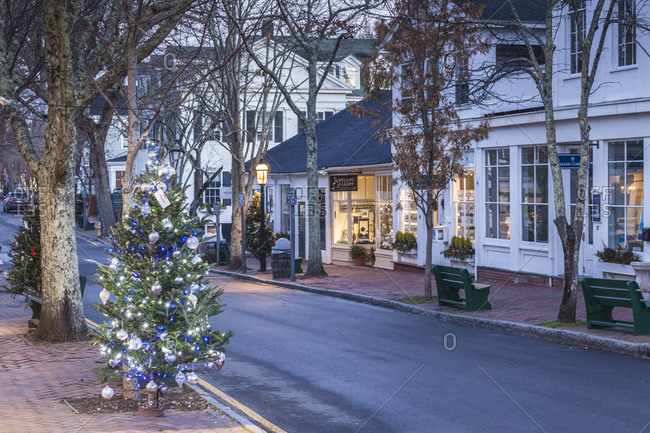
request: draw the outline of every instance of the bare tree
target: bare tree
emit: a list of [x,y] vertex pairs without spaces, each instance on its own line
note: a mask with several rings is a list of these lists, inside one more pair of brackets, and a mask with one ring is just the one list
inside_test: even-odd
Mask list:
[[[84,110],[98,94],[88,77],[97,77],[97,89],[106,90],[115,85],[116,77],[110,74],[102,74],[104,67],[123,49],[126,37],[119,25],[121,11],[116,3],[94,0],[62,2],[54,0],[1,3],[4,33],[0,37],[0,99],[5,113],[9,118],[23,159],[38,181],[41,215],[42,236],[43,310],[39,327],[36,333],[37,338],[55,341],[71,341],[85,338],[87,331],[79,287],[74,216],[74,184],[78,121]],[[141,41],[137,50],[137,59],[147,58],[176,25],[182,13],[193,3],[189,0],[175,2],[151,0],[146,2],[139,20],[139,27],[147,30],[139,35]],[[44,153],[38,153],[30,136],[26,120],[26,111],[37,108],[39,103],[47,105],[47,121]],[[119,69],[122,76],[127,73],[127,62],[121,61]],[[97,34],[101,34],[102,50],[98,50]]]
[[[386,90],[396,85],[402,97],[394,100],[385,96],[383,100],[388,110],[392,112],[399,124],[379,131],[381,137],[393,145],[393,160],[401,181],[410,187],[415,204],[425,217],[427,231],[425,261],[425,299],[432,300],[431,275],[434,213],[438,206],[438,196],[457,175],[462,177],[465,153],[472,149],[473,144],[487,137],[489,128],[487,119],[474,125],[462,123],[459,114],[459,104],[467,103],[471,95],[469,81],[472,76],[471,59],[477,55],[487,53],[490,47],[481,35],[481,25],[467,23],[480,17],[481,10],[468,3],[458,6],[452,0],[399,0],[395,3],[394,18],[391,24],[392,31],[381,48],[382,56],[365,63],[365,87],[373,97],[381,102]],[[363,112],[358,107],[355,112]]]
[[[523,59],[528,67],[523,68],[532,78],[540,95],[545,111],[546,136],[550,166],[553,182],[554,202],[556,217],[554,221],[563,248],[564,260],[564,281],[563,294],[557,320],[563,322],[575,322],[577,301],[578,269],[581,239],[584,227],[586,200],[589,195],[588,186],[589,136],[590,130],[588,114],[589,100],[600,61],[617,1],[596,0],[588,3],[583,0],[560,0],[540,1],[545,11],[545,26],[543,34],[521,20],[512,0],[507,0],[514,20],[501,24],[514,30],[526,46],[528,57]],[[580,73],[580,101],[577,115],[580,134],[580,166],[578,170],[578,191],[573,219],[568,216],[565,201],[565,191],[558,153],[554,109],[555,108],[553,82],[558,69],[554,62],[558,31],[562,17],[567,11],[576,32],[575,48],[578,55],[572,58],[573,65],[569,65],[573,71]],[[542,47],[542,58],[536,47]]]
[[[262,71],[273,79],[275,85],[284,97],[286,102],[304,126],[307,150],[307,198],[310,209],[318,209],[318,152],[316,132],[317,115],[316,110],[317,96],[326,80],[343,39],[353,36],[357,22],[363,18],[363,13],[382,3],[378,0],[353,0],[334,4],[327,0],[269,0],[260,4],[260,16],[263,21],[279,23],[273,31],[278,35],[284,35],[280,42],[289,52],[296,53],[300,52],[304,62],[297,62],[307,73],[307,83],[283,80],[281,75],[265,65],[266,58],[255,51],[252,41],[246,40],[246,50]],[[319,212],[313,211],[308,214],[309,236],[309,261],[305,276],[315,276],[325,274],[322,264]],[[306,92],[306,111],[299,105]],[[326,51],[324,45],[334,40],[333,49]],[[301,89],[301,94],[293,91]],[[244,34],[240,26],[239,31]],[[276,35],[276,42],[280,40]]]

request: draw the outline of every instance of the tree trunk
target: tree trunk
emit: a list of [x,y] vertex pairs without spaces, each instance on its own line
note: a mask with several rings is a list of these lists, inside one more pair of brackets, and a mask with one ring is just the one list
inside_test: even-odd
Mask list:
[[426,227],[427,232],[426,235],[425,269],[425,278],[424,295],[426,300],[428,301],[432,300],[433,296],[432,291],[432,283],[431,279],[432,269],[432,256],[433,234],[433,211],[430,205],[426,217],[427,218]]
[[241,242],[243,230],[241,219],[242,208],[237,205],[238,195],[240,192],[244,192],[244,168],[242,163],[242,159],[233,155],[232,160],[232,173],[231,180],[233,208],[232,215],[232,221],[230,255],[230,264],[229,266],[231,270],[238,270],[242,268],[243,260],[243,254]]
[[[309,243],[308,266],[304,277],[311,277],[315,276],[326,275],[322,262],[320,227],[319,196],[318,191],[318,149],[316,131],[316,87],[317,75],[316,67],[317,63],[316,59],[311,59],[308,66],[309,80],[309,97],[307,101],[307,117],[304,130],[306,142],[307,152],[306,172],[307,176],[307,192],[308,204],[307,208],[309,229],[309,233],[308,237]],[[317,54],[313,52],[313,57]]]
[[569,226],[566,235],[566,239],[563,243],[564,261],[564,281],[563,294],[557,320],[561,322],[571,323],[575,322],[576,316],[577,294],[578,270],[578,263],[580,244],[580,237],[577,237],[574,228]]
[[123,204],[122,213],[125,217],[130,210],[134,175],[133,170],[133,166],[137,152],[136,148],[139,136],[137,110],[138,105],[136,88],[137,70],[137,52],[136,41],[138,28],[133,13],[133,6],[129,0],[124,0],[124,4],[125,12],[129,26],[127,40],[127,99],[128,105],[127,154],[127,158],[125,170],[122,180],[122,192]]

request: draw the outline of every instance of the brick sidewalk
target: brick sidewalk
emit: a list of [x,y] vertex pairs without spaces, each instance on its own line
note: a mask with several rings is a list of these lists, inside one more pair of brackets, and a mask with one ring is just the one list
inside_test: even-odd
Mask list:
[[[483,279],[477,281],[491,286],[489,299],[493,309],[486,311],[468,312],[458,307],[439,306],[435,303],[419,304],[422,308],[458,314],[534,325],[556,319],[562,295],[562,288],[543,286],[510,281]],[[297,273],[296,284],[366,295],[395,300],[424,295],[424,273],[385,270],[376,268],[329,265],[323,265],[328,276],[305,278]],[[650,336],[634,336],[631,330],[619,328],[603,329],[587,329],[585,325],[559,328],[588,334],[640,343],[650,343]],[[248,259],[248,274],[260,278],[272,280],[270,261],[267,261],[267,273],[260,273],[258,261],[254,259]],[[583,294],[579,288],[577,303],[577,320],[587,320]],[[619,309],[614,310],[615,319],[632,320],[632,309]],[[228,270],[224,265],[213,269]],[[302,268],[306,271],[307,265],[303,260]],[[433,286],[433,295],[436,295],[435,280]]]
[[[168,411],[165,417],[155,418],[140,416],[134,413],[108,414],[76,414],[61,400],[67,398],[99,396],[104,385],[99,383],[97,373],[92,370],[99,359],[97,348],[86,343],[49,344],[45,343],[33,344],[24,339],[31,310],[24,310],[24,304],[18,299],[12,299],[8,294],[0,293],[0,433],[51,432],[73,433],[84,432],[208,432],[221,433],[230,432],[241,433],[250,432],[235,421],[218,411],[211,410],[188,412]],[[115,399],[120,397],[121,392],[117,389]]]

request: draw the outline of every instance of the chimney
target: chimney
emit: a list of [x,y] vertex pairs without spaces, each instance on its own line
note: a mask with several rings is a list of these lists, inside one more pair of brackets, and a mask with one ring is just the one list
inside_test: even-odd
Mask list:
[[264,39],[265,38],[273,39],[274,35],[273,21],[269,20],[262,25],[261,31],[261,35]]
[[381,44],[385,38],[387,34],[389,29],[387,24],[385,23],[384,19],[380,19],[382,20],[376,22],[375,25],[375,29],[377,37],[377,45]]

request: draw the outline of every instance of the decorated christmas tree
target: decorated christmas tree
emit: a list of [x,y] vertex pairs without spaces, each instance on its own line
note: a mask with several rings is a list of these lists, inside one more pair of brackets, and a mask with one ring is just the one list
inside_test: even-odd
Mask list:
[[8,276],[7,278],[8,286],[4,286],[8,293],[14,294],[29,295],[37,297],[41,297],[41,251],[40,228],[40,216],[38,208],[37,199],[34,197],[33,206],[24,209],[23,220],[23,225],[19,227],[17,232],[11,245],[11,250],[8,254],[12,265],[7,272]]
[[[197,255],[199,240],[203,232],[204,222],[188,216],[184,203],[186,191],[179,185],[173,167],[160,162],[155,151],[151,151],[149,164],[144,174],[135,179],[131,210],[110,236],[111,245],[106,251],[111,257],[109,266],[99,266],[99,284],[104,288],[100,293],[101,303],[95,307],[108,318],[100,327],[100,335],[94,338],[94,343],[100,345],[100,355],[107,357],[106,378],[122,374],[128,382],[144,385],[149,396],[149,410],[162,410],[159,397],[167,392],[166,378],[173,377],[180,387],[186,382],[193,384],[199,382],[194,368],[222,368],[226,345],[233,333],[211,329],[211,318],[223,311],[219,298],[223,291],[209,286],[206,277],[209,266]],[[111,398],[114,392],[107,386],[101,394],[106,398]]]
[[[247,250],[250,251],[253,257],[259,258],[262,249],[261,240],[261,221],[260,208],[261,196],[259,192],[255,191],[246,211],[246,238]],[[265,213],[265,235],[267,255],[271,253],[271,249],[274,237],[273,230],[269,223],[269,217],[268,213]]]

